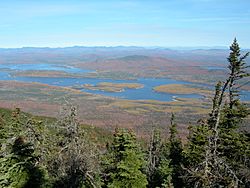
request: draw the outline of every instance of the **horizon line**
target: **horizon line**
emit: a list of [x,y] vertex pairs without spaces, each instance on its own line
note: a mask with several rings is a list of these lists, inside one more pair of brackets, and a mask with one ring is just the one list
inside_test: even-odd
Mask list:
[[[31,48],[50,49],[54,49],[73,48],[143,48],[147,49],[148,48],[155,49],[159,48],[166,49],[170,49],[179,50],[177,49],[186,50],[184,49],[200,50],[219,49],[217,50],[226,49],[224,50],[229,49],[229,46],[190,46],[148,46],[130,45],[120,45],[108,46],[102,45],[90,46],[78,45],[75,45],[71,46],[54,46],[56,47],[48,46],[31,46],[13,47],[0,47],[0,49],[24,49]],[[250,47],[242,47],[240,48],[246,50],[250,49]]]

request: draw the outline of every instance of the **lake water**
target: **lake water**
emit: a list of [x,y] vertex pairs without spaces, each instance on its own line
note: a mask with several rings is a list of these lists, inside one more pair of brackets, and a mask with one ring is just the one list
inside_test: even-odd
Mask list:
[[217,66],[202,66],[200,67],[208,70],[221,70],[226,71],[227,69],[227,67]]
[[82,69],[71,66],[66,66],[68,65],[63,66],[52,64],[46,64],[42,63],[44,64],[0,64],[0,69],[8,69],[14,71],[24,71],[37,70],[41,70],[58,71],[64,71],[70,73],[78,73],[89,72],[89,70],[82,70]]
[[[114,80],[110,79],[88,78],[61,78],[39,77],[11,77],[8,70],[13,71],[41,70],[45,70],[64,71],[70,73],[81,73],[94,72],[89,70],[85,70],[69,66],[61,66],[50,64],[14,64],[8,65],[4,64],[0,65],[0,80],[13,80],[27,82],[37,82],[57,86],[61,86],[68,87],[85,84],[90,84],[95,85],[101,82],[124,83],[139,83],[144,85],[144,88],[134,89],[126,89],[122,92],[108,92],[104,91],[92,90],[83,89],[83,91],[94,94],[99,94],[101,95],[114,97],[133,100],[150,100],[169,101],[173,101],[174,97],[181,98],[202,98],[202,96],[198,94],[172,94],[155,92],[153,89],[156,86],[167,84],[190,84],[190,82],[187,82],[170,79],[150,78],[140,78],[136,80]],[[243,94],[242,99],[246,100],[250,100],[250,92],[246,91]]]

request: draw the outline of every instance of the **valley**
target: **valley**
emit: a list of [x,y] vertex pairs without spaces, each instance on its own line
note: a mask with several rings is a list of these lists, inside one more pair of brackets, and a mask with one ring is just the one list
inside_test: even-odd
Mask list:
[[[11,50],[7,53],[0,50],[1,59],[0,64],[0,82],[1,86],[0,107],[11,108],[19,107],[24,111],[39,115],[57,117],[61,107],[67,102],[77,106],[79,110],[79,117],[82,123],[112,130],[116,127],[126,127],[134,129],[138,135],[144,135],[152,129],[152,125],[163,128],[168,127],[171,113],[176,113],[180,133],[184,138],[187,133],[187,122],[195,124],[197,119],[205,116],[211,109],[211,101],[214,91],[214,85],[218,80],[222,80],[227,76],[225,63],[215,60],[224,58],[224,53],[206,50],[199,52],[195,51],[196,57],[192,56],[194,51],[184,51],[182,55],[177,51],[138,48],[134,49],[126,48],[121,49],[109,48],[96,49],[79,47],[74,49],[21,49]],[[242,100],[249,104],[250,98],[249,85],[244,85]],[[207,62],[208,53],[213,57],[218,57]]]

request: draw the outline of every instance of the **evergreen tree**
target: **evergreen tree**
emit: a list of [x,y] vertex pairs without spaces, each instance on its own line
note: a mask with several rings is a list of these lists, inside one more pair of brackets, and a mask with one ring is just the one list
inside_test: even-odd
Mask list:
[[[6,121],[7,125],[4,126],[6,133],[6,139],[4,145],[1,149],[2,155],[0,159],[0,187],[12,187],[16,188],[27,187],[49,187],[48,180],[46,175],[46,171],[39,165],[40,156],[35,152],[36,148],[27,133],[28,131],[28,127],[27,123],[30,119],[23,115],[20,111],[20,109],[16,109],[12,114],[12,120]],[[12,130],[13,132],[8,131]],[[35,126],[35,124],[32,125]]]
[[[249,113],[245,105],[240,102],[239,93],[240,81],[244,78],[250,76],[246,71],[245,60],[249,53],[242,56],[241,57],[239,45],[236,40],[236,38],[230,48],[231,52],[228,59],[229,63],[229,70],[230,72],[227,80],[223,84],[220,82],[216,85],[215,94],[213,101],[213,107],[208,120],[202,122],[203,128],[199,133],[197,128],[192,130],[195,134],[189,139],[191,143],[187,154],[191,156],[194,153],[202,152],[196,156],[198,164],[189,163],[189,168],[187,168],[188,174],[187,179],[191,179],[194,187],[218,187],[222,186],[227,187],[237,187],[246,185],[246,183],[250,179],[241,172],[246,169],[249,164],[245,163],[250,159],[245,149],[249,151],[246,147],[249,144],[246,144],[247,140],[243,133],[240,133],[238,129],[242,121]],[[195,140],[199,140],[200,146],[193,142]],[[227,92],[228,90],[228,101],[226,98]],[[201,136],[201,132],[206,134],[202,135]],[[202,149],[196,149],[204,147]]]
[[177,134],[177,126],[175,122],[175,118],[173,113],[171,117],[170,136],[170,151],[169,155],[170,161],[170,165],[173,170],[172,175],[172,182],[174,187],[182,188],[183,184],[181,176],[182,174],[182,169],[181,165],[183,162],[183,158],[182,153],[183,149],[182,148],[182,144],[180,139]]
[[105,165],[108,167],[105,171],[107,174],[107,179],[106,181],[107,187],[114,188],[145,188],[147,184],[147,180],[145,175],[141,171],[145,162],[144,163],[143,155],[136,141],[135,134],[130,131],[123,129],[117,129],[114,134],[114,139],[111,145],[108,149],[109,163]]
[[155,187],[168,188],[173,188],[172,177],[173,169],[170,164],[171,161],[169,157],[169,147],[168,143],[165,143],[162,147],[161,156],[159,166],[157,170],[157,175],[155,179],[156,181],[158,178],[158,182]]
[[172,176],[172,168],[170,167],[169,150],[169,145],[168,143],[164,143],[161,138],[160,131],[156,128],[153,132],[148,149],[147,162],[147,172],[148,186],[149,188],[162,187],[171,187],[172,185],[171,180]]
[[250,169],[250,163],[245,161],[249,161],[250,157],[248,150],[246,146],[250,144],[247,140],[247,138],[244,133],[239,131],[240,126],[244,118],[246,118],[250,113],[250,112],[246,105],[240,101],[240,92],[239,88],[244,85],[243,81],[250,75],[247,71],[248,66],[246,64],[245,60],[248,56],[249,52],[241,56],[241,51],[236,39],[234,39],[233,43],[230,47],[231,52],[228,58],[229,65],[230,75],[228,79],[228,99],[225,103],[222,109],[221,115],[220,128],[219,136],[220,136],[218,152],[223,153],[228,164],[234,168],[234,170],[238,176],[246,180],[250,181],[250,177],[246,177],[246,174],[250,174],[250,170],[242,172],[241,173],[242,169]]

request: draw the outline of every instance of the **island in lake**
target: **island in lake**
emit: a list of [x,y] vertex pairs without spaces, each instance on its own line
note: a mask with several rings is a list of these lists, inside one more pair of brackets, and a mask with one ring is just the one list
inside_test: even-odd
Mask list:
[[72,88],[77,89],[81,89],[96,90],[110,92],[122,92],[126,89],[136,89],[143,88],[144,86],[143,84],[135,83],[117,83],[105,82],[101,82],[95,85],[89,84],[84,84],[79,86],[75,86]]
[[154,90],[157,92],[169,93],[174,94],[196,94],[207,95],[212,93],[211,91],[195,87],[189,86],[191,85],[177,84],[165,84],[167,85],[162,85],[154,87]]

